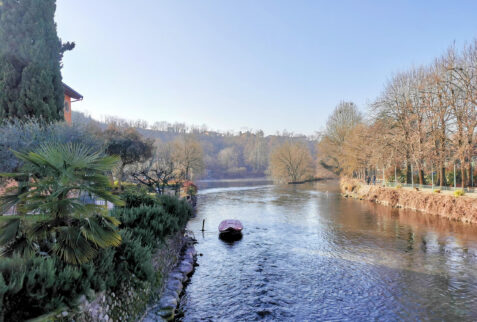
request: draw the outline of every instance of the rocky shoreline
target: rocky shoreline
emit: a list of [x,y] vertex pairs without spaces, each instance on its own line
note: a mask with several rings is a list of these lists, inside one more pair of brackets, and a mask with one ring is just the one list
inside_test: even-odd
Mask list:
[[344,197],[370,201],[392,207],[409,209],[449,219],[450,220],[468,223],[477,224],[477,199],[464,196],[457,197],[448,195],[420,191],[416,191],[371,185],[367,185],[363,182],[355,179],[343,178],[340,182],[341,191]]
[[164,281],[164,289],[158,302],[148,309],[146,313],[140,321],[149,322],[161,320],[168,321],[174,320],[179,302],[184,289],[190,277],[193,273],[196,265],[197,255],[194,245],[196,243],[195,239],[189,236],[185,237],[184,245],[181,252],[181,256],[175,267],[168,274]]

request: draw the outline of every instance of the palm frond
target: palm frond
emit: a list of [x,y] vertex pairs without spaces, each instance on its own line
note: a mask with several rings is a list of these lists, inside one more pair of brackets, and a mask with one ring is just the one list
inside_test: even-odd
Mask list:
[[92,217],[83,220],[83,224],[80,229],[84,237],[99,247],[104,248],[114,246],[119,246],[121,243],[121,235],[117,231],[112,225],[100,225],[105,223],[99,218],[97,216],[96,218]]
[[13,218],[6,220],[1,224],[0,229],[0,246],[4,246],[14,241],[14,239],[18,236],[19,232],[20,224],[20,218]]
[[55,254],[67,263],[78,265],[87,262],[95,257],[97,253],[97,249],[90,243],[76,227],[67,227],[65,226],[56,228],[57,236],[56,242],[53,246],[52,249]]
[[16,239],[18,246],[13,241],[13,236],[18,236],[22,225],[16,226],[12,223],[6,227],[8,233],[3,236],[8,249],[4,248],[1,252],[10,254],[23,247],[23,251],[46,249],[55,254],[68,263],[77,264],[83,263],[91,259],[96,255],[98,248],[117,246],[121,243],[121,237],[117,231],[118,221],[104,214],[105,210],[101,206],[85,204],[80,198],[83,194],[92,195],[119,205],[124,204],[119,198],[111,193],[109,179],[105,174],[110,171],[120,160],[116,157],[107,157],[80,144],[64,144],[50,143],[42,145],[37,151],[25,153],[13,151],[16,156],[24,162],[21,173],[4,175],[23,178],[15,192],[0,198],[0,206],[5,208],[17,205],[19,210],[26,214],[42,214],[46,217],[24,228],[24,239]]

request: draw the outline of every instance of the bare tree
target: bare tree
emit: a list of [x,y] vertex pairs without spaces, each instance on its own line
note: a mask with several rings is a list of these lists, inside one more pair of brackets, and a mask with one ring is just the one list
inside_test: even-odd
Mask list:
[[258,131],[250,137],[247,141],[244,148],[245,160],[247,164],[251,165],[254,171],[258,171],[265,168],[267,164],[268,160],[268,148],[264,138],[264,134],[263,131]]
[[277,181],[282,182],[297,182],[306,180],[311,178],[313,173],[313,161],[308,147],[303,142],[287,141],[273,150],[271,154],[269,167],[271,176]]
[[346,138],[357,124],[361,123],[363,118],[356,105],[352,102],[347,102],[343,101],[338,104],[329,118],[326,125],[326,129],[321,138],[318,148],[321,152],[320,158],[321,163],[325,165],[325,167],[333,169],[334,172],[339,174],[343,169],[341,162],[343,158],[343,149]]
[[158,140],[155,143],[155,149],[151,158],[143,162],[138,162],[127,169],[127,173],[131,176],[132,179],[158,193],[163,194],[165,189],[171,181],[177,179],[179,174],[173,159],[173,148],[171,143],[161,144]]
[[199,141],[194,137],[190,135],[185,135],[176,139],[173,143],[173,150],[172,157],[180,172],[180,177],[185,180],[190,180],[195,176],[200,175],[204,168],[204,164],[203,157],[204,159],[203,151],[202,147]]

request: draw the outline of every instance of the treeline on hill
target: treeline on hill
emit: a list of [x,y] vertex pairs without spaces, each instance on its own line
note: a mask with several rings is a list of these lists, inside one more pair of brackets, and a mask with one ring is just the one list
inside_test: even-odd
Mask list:
[[[336,173],[349,176],[362,177],[375,173],[380,177],[384,174],[386,180],[394,180],[395,170],[400,182],[411,183],[430,184],[433,179],[435,185],[454,185],[454,175],[459,186],[469,186],[476,183],[476,174],[473,165],[477,158],[477,40],[460,50],[452,47],[430,65],[417,67],[395,75],[389,80],[380,96],[371,104],[369,113],[365,118],[352,102],[341,102],[330,117],[326,129],[320,139],[321,163]],[[457,170],[454,174],[454,165]]]
[[178,127],[170,126],[165,130],[159,130],[132,122],[110,119],[104,124],[75,112],[72,127],[63,122],[49,123],[34,119],[23,121],[11,119],[0,125],[0,172],[14,172],[21,164],[12,151],[27,152],[39,147],[46,142],[73,143],[79,142],[94,149],[103,151],[107,155],[118,156],[120,161],[111,174],[117,186],[122,186],[123,181],[141,184],[153,192],[163,193],[166,187],[171,187],[187,180],[237,178],[270,177],[279,182],[300,182],[319,177],[331,177],[330,173],[316,165],[316,139],[287,133],[265,136],[262,131],[251,132],[225,133],[210,131],[203,128],[199,131]]
[[[100,122],[77,112],[73,112],[73,123],[81,126],[94,127],[105,130],[112,125],[121,128],[133,128],[139,133],[152,142],[158,149],[159,158],[163,164],[181,145],[177,143],[179,138],[189,138],[189,145],[194,146],[202,152],[196,154],[201,156],[203,162],[194,162],[193,172],[196,178],[209,179],[260,178],[271,176],[279,181],[298,181],[297,176],[301,180],[315,177],[316,138],[293,134],[286,131],[272,135],[265,135],[263,131],[219,132],[210,130],[204,125],[198,127],[188,126],[183,123],[156,122],[150,125],[145,121],[129,121],[112,117],[106,118],[104,122]],[[288,162],[295,163],[292,170],[283,177],[272,164],[271,159],[274,150],[292,142],[305,147],[310,157],[304,163],[299,160],[289,160]],[[303,175],[296,175],[297,168],[306,168]],[[295,152],[301,149],[294,149]]]

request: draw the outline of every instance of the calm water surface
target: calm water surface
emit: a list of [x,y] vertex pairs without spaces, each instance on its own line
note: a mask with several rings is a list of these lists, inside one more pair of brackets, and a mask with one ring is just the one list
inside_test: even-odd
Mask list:
[[[281,321],[352,320],[477,320],[477,231],[475,227],[454,223],[410,211],[400,211],[366,202],[341,198],[332,183],[324,183],[294,186],[275,186],[256,181],[252,183],[205,183],[200,192],[197,217],[191,220],[188,227],[198,239],[197,252],[204,254],[197,259],[199,264],[181,301],[182,321],[238,320],[243,321],[260,320]],[[218,240],[217,225],[225,218],[235,218],[241,220],[245,227],[243,239],[231,244]],[[203,218],[207,221],[205,234],[200,231]]]

